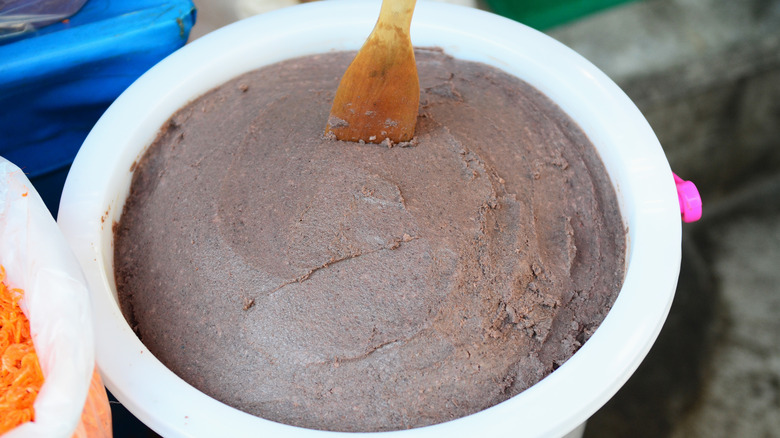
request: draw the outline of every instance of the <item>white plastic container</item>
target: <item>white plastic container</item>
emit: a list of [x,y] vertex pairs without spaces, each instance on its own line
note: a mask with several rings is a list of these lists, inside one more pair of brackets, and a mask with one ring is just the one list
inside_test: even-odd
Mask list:
[[[656,137],[643,116],[622,91],[598,69],[571,50],[543,34],[499,16],[470,8],[420,1],[412,23],[412,40],[417,46],[438,46],[455,57],[487,63],[522,78],[552,98],[583,128],[598,149],[616,189],[629,236],[626,281],[612,309],[590,340],[560,368],[526,391],[498,405],[466,417],[433,426],[384,434],[393,437],[447,437],[494,436],[555,437],[574,431],[617,392],[637,367],[655,341],[671,305],[679,272],[681,237],[680,211],[671,171]],[[288,58],[340,49],[358,49],[374,25],[380,5],[379,1],[347,0],[309,3],[260,15],[229,25],[187,45],[158,64],[123,93],[97,123],[78,154],[67,178],[59,212],[59,224],[83,267],[93,294],[97,343],[97,361],[107,387],[136,417],[165,437],[262,436],[314,437],[333,436],[363,436],[310,430],[275,423],[235,410],[199,392],[164,367],[142,344],[125,321],[118,307],[113,275],[112,223],[118,220],[129,187],[133,165],[156,136],[158,129],[177,109],[204,92],[244,72]]]

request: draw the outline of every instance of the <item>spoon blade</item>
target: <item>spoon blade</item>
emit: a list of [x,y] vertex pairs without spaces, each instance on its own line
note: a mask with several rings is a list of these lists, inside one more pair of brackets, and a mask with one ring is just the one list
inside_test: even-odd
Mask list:
[[419,80],[409,31],[415,0],[383,0],[382,8],[376,26],[344,74],[338,87],[327,123],[326,134],[340,140],[380,143],[388,139],[393,143],[408,142],[414,137],[419,101]]

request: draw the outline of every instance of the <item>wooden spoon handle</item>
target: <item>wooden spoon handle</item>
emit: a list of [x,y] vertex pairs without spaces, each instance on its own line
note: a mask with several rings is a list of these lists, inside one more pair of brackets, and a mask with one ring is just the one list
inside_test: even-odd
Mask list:
[[383,0],[378,21],[372,33],[393,33],[404,37],[408,39],[411,22],[416,2],[416,0]]
[[375,61],[380,61],[386,64],[396,64],[408,62],[409,57],[413,58],[413,51],[410,36],[410,28],[416,0],[383,0],[379,16],[374,28],[364,44],[364,51],[373,50],[371,55]]
[[336,93],[326,129],[326,135],[333,135],[340,140],[380,143],[386,139],[396,143],[412,140],[415,130],[419,98],[419,83],[409,31],[416,0],[383,0],[378,20],[373,30],[343,76]]

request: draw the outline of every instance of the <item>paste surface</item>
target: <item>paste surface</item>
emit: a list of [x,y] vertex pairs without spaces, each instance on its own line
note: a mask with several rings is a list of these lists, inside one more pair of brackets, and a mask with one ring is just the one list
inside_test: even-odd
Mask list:
[[525,390],[566,361],[593,334],[617,296],[624,274],[625,233],[612,187],[596,151],[580,128],[545,96],[527,84],[492,67],[454,59],[435,49],[419,49],[416,53],[421,86],[421,107],[415,143],[406,147],[339,142],[322,136],[338,81],[355,53],[332,53],[285,61],[241,76],[207,93],[175,113],[138,164],[120,223],[115,225],[115,274],[122,310],[144,344],[171,370],[201,391],[233,407],[275,421],[310,428],[343,431],[376,431],[411,428],[442,422],[482,410]]

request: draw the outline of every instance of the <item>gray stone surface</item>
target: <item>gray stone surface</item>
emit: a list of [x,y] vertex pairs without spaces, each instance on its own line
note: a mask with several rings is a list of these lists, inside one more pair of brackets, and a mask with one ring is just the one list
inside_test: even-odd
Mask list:
[[675,171],[699,185],[704,201],[704,219],[698,223],[684,225],[683,258],[677,293],[668,320],[649,355],[625,386],[588,422],[585,437],[780,437],[780,0],[647,0],[634,2],[550,31],[549,34],[581,53],[613,78],[635,102],[656,132]]
[[712,214],[696,224],[685,226],[681,273],[675,299],[668,319],[657,341],[645,360],[628,382],[588,423],[585,437],[776,437],[780,436],[780,202],[780,177],[758,186],[751,187],[712,207]]
[[622,87],[645,115],[662,143],[675,170],[686,177],[696,181],[711,200],[726,195],[737,186],[765,178],[780,170],[780,0],[646,0],[627,4],[550,31],[550,35],[571,47],[599,67]]
[[672,437],[763,437],[780,436],[780,287],[780,213],[736,215],[730,220],[707,228],[703,233],[704,244],[710,249],[712,267],[718,286],[718,293],[713,297],[719,300],[722,327],[707,366],[704,370],[706,376],[696,403],[675,428]]
[[[742,48],[746,45],[768,39],[777,41],[779,35],[777,25],[780,18],[780,3],[772,0],[644,0],[625,4],[549,31],[550,35],[577,51],[618,81],[628,78],[668,72],[692,61],[718,57],[734,48]],[[701,77],[696,79],[697,84],[718,79],[702,71]],[[731,65],[730,69],[749,69],[750,66]]]

